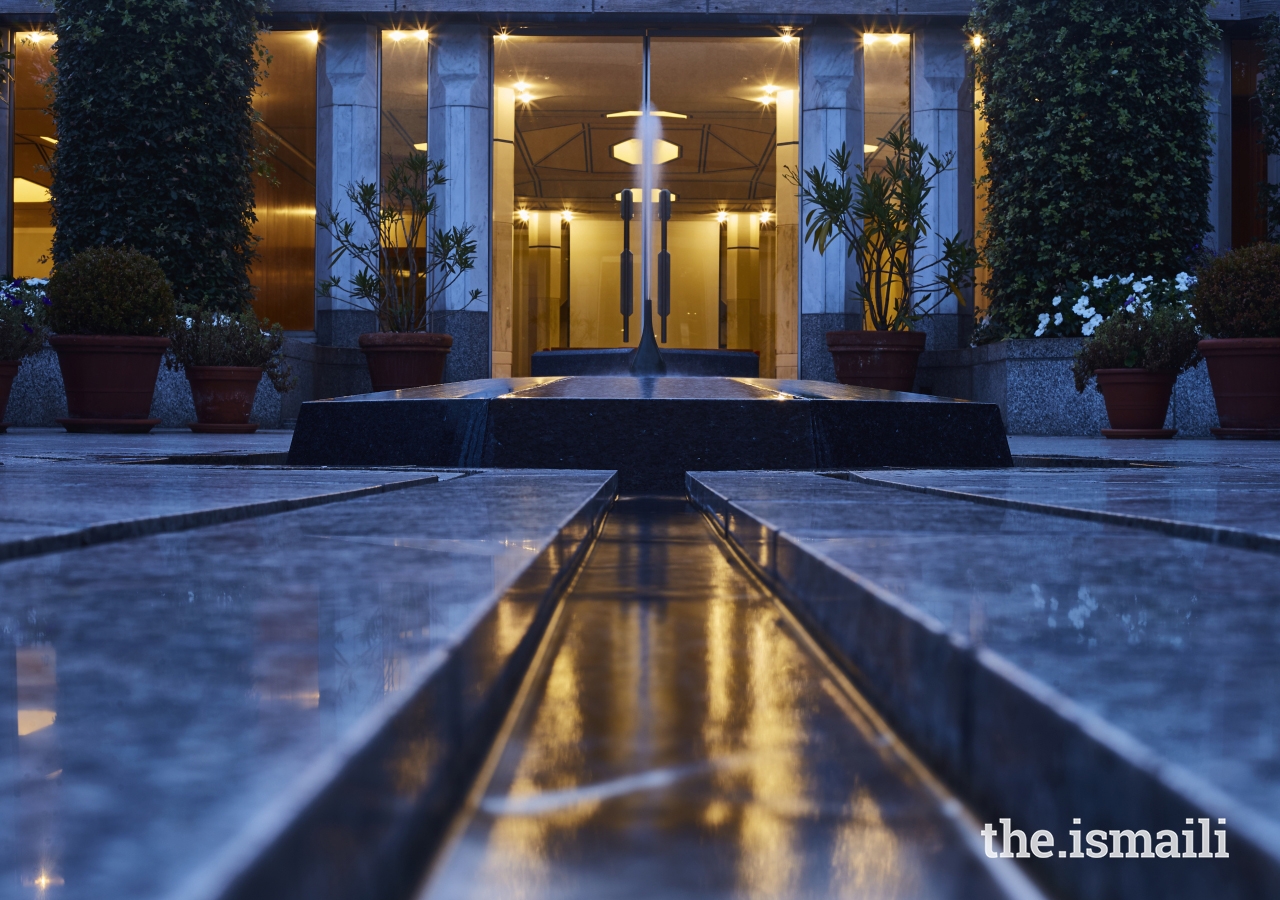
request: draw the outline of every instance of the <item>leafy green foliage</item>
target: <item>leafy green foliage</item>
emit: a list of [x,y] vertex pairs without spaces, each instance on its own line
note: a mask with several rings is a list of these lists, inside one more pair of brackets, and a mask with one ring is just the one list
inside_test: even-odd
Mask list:
[[253,223],[254,116],[250,98],[261,73],[257,42],[262,7],[257,0],[54,0],[58,33],[53,108],[60,140],[52,163],[52,202],[55,227],[53,262],[63,263],[79,252],[97,246],[132,246],[158,260],[182,302],[237,313],[253,299],[248,271],[254,254]]
[[[1262,51],[1261,78],[1257,91],[1262,123],[1262,141],[1267,155],[1280,155],[1280,19],[1274,13],[1264,19],[1259,31],[1259,43]],[[1280,242],[1280,185],[1263,183],[1260,187],[1262,203],[1266,213],[1268,240]]]
[[136,250],[111,247],[99,247],[82,252],[56,265],[47,286],[50,302],[48,321],[55,333],[75,335],[164,336],[172,330],[175,306],[173,292],[164,272],[157,261]]
[[[967,302],[962,291],[970,282],[979,257],[972,244],[959,235],[945,239],[941,259],[920,258],[920,248],[930,232],[925,213],[936,179],[953,164],[954,154],[941,159],[927,154],[923,143],[909,136],[905,123],[883,138],[889,154],[884,169],[868,172],[863,166],[854,164],[852,154],[844,144],[828,156],[835,173],[829,176],[825,165],[811,168],[800,177],[787,173],[800,188],[803,202],[811,207],[805,218],[807,240],[822,254],[836,237],[844,238],[848,255],[857,257],[860,279],[853,290],[875,330],[908,330],[925,314],[935,310],[945,296],[954,294],[962,307]],[[922,286],[917,279],[923,269],[935,266],[940,273],[933,282]]]
[[979,0],[968,28],[982,39],[974,57],[987,129],[982,149],[987,165],[988,212],[984,228],[992,327],[985,330],[986,340],[1033,335],[1040,314],[1051,311],[1051,299],[1065,287],[1101,273],[1140,272],[1166,279],[1189,266],[1208,227],[1209,128],[1203,87],[1207,54],[1219,33],[1199,0]]
[[251,310],[235,315],[214,312],[186,306],[180,311],[171,338],[171,353],[166,358],[166,366],[175,371],[195,366],[234,366],[262,368],[277,389],[282,392],[289,390],[296,382],[281,355],[284,339],[281,325],[261,322]]
[[1174,302],[1157,305],[1147,302],[1137,302],[1127,305],[1100,324],[1077,353],[1073,366],[1075,382],[1078,391],[1083,392],[1090,378],[1100,369],[1125,368],[1139,368],[1151,371],[1180,373],[1195,366],[1200,358],[1197,345],[1201,337],[1194,316],[1184,303]]
[[1214,338],[1280,338],[1280,244],[1258,243],[1231,251],[1207,262],[1199,271],[1192,303],[1206,336]]
[[42,279],[17,279],[0,286],[0,361],[15,361],[37,352],[43,347],[47,333],[45,325],[49,301],[44,288],[46,282]]
[[[370,307],[376,312],[381,332],[410,332],[434,329],[439,317],[453,311],[436,309],[449,287],[466,271],[474,267],[477,243],[469,238],[474,226],[466,225],[431,230],[430,224],[439,209],[434,190],[447,182],[444,161],[434,161],[421,153],[412,153],[389,170],[382,186],[364,180],[347,186],[346,194],[356,216],[347,220],[330,208],[317,220],[337,244],[329,260],[330,267],[349,255],[359,268],[347,287],[339,276],[331,275],[319,283],[319,295],[340,300],[358,308]],[[478,299],[481,291],[472,289],[467,305]],[[341,291],[346,297],[336,297],[334,291]]]

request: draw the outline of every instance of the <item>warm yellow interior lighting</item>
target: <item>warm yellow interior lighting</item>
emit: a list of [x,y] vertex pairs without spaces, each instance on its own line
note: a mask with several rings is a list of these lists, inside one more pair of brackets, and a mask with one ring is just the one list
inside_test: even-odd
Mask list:
[[972,47],[976,50],[980,49],[982,45],[983,41],[983,37],[979,34],[972,35],[971,41]]
[[766,94],[772,95],[777,93],[778,89],[777,85],[770,84],[766,84],[763,89]]
[[785,44],[790,44],[794,39],[794,35],[789,32],[784,32],[780,37],[781,41]]
[[54,35],[50,33],[36,31],[34,32],[28,32],[20,35],[21,38],[29,41],[38,44],[47,39],[53,39]]
[[39,709],[19,709],[17,714],[18,722],[18,736],[25,736],[42,730],[52,725],[56,720],[56,714],[55,710]]
[[513,86],[516,91],[526,91],[531,85],[524,81],[517,81]]
[[530,93],[526,91],[518,95],[518,99],[523,103],[527,104],[533,102],[534,96]]
[[15,177],[13,195],[15,203],[48,203],[52,199],[48,188],[22,177]]
[[394,42],[399,42],[403,40],[406,34],[398,30],[394,30],[389,33],[389,35]]
[[717,213],[716,220],[718,223],[723,224],[727,222],[728,218],[728,212],[723,210],[722,210]]
[[[641,201],[642,193],[641,189],[637,188],[628,189],[632,196],[633,202],[638,203]],[[655,203],[659,202],[659,196],[662,190],[655,188],[651,190],[651,202]],[[620,202],[622,198],[622,192],[619,192],[614,195],[614,200]],[[678,199],[676,193],[670,193],[670,201],[674,202]]]
[[764,225],[770,223],[773,213],[769,210],[762,210],[759,215],[760,224]]
[[[624,111],[606,114],[606,118],[634,117],[638,117],[642,115],[641,111],[637,110]],[[687,119],[688,115],[663,111],[654,111],[650,114],[655,117],[659,117]]]
[[562,220],[565,222],[572,222],[574,217],[572,211],[568,209],[564,209],[561,213]]
[[414,150],[420,152],[427,152],[428,148],[428,142],[422,142],[420,143],[415,143],[413,146]]
[[414,32],[414,36],[420,41],[426,41],[429,36],[429,32],[424,29],[419,29]]
[[496,35],[497,39],[504,42],[508,40],[510,36],[507,31],[503,30],[504,31],[499,31]]
[[58,139],[48,136],[41,135],[38,136],[40,140],[51,145],[56,146],[58,143]]
[[863,33],[863,44],[868,46],[884,42],[896,47],[906,43],[909,38],[908,34],[900,33]]
[[530,212],[527,208],[521,208],[517,210],[517,216],[521,221],[526,223],[529,222],[531,217]]
[[875,153],[878,149],[878,145],[874,144],[864,144],[864,154],[871,154]]
[[318,43],[320,38],[319,32],[316,30],[311,30],[307,35],[310,40],[314,43]]
[[[643,161],[642,153],[643,151],[641,139],[633,138],[610,146],[610,155],[614,158],[631,165],[641,165]],[[654,165],[660,165],[680,157],[681,151],[679,145],[660,139],[654,142],[653,155],[653,161]]]

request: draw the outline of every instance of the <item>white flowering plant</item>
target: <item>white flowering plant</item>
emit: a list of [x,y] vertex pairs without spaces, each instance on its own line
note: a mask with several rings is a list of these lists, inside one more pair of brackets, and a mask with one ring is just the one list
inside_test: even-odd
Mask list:
[[1197,279],[1184,271],[1169,279],[1157,279],[1152,276],[1139,277],[1135,275],[1098,277],[1080,283],[1077,289],[1066,291],[1052,299],[1052,310],[1039,314],[1035,337],[1088,337],[1105,321],[1120,310],[1141,310],[1148,314],[1155,308],[1166,306],[1186,307],[1191,297],[1190,291]]
[[46,279],[8,279],[0,284],[0,361],[15,361],[37,352],[43,347],[47,336],[46,315],[50,302],[45,290]]
[[173,371],[194,367],[210,366],[261,367],[278,391],[288,391],[296,382],[281,354],[284,340],[282,326],[259,320],[251,309],[235,315],[187,307],[179,310],[171,336],[171,351],[166,357],[166,366]]

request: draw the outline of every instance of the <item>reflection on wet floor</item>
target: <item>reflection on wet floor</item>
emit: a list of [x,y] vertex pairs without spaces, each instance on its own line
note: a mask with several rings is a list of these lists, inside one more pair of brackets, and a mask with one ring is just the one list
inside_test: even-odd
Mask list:
[[708,527],[682,500],[620,500],[564,607],[506,741],[495,750],[494,763],[453,843],[444,850],[423,898],[736,897],[973,898],[1004,895],[936,797],[861,711],[846,686],[813,655],[780,608],[714,540]]

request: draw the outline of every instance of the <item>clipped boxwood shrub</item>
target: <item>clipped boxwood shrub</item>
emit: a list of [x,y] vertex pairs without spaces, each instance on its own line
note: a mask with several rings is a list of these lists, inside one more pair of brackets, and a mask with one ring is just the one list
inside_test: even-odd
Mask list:
[[89,247],[130,245],[159,261],[181,301],[238,313],[253,297],[248,271],[254,254],[253,175],[255,143],[251,96],[260,74],[256,45],[262,5],[255,0],[128,0],[55,0],[57,34],[53,108],[60,140],[52,163],[53,261],[59,265]]
[[1188,267],[1208,229],[1209,129],[1204,90],[1206,56],[1219,32],[1207,17],[1203,0],[978,0],[968,28],[980,38],[974,59],[987,130],[982,149],[988,168],[988,210],[985,226],[990,317],[985,339],[1033,336],[1040,313],[1051,312],[1051,299],[1065,287],[1098,276],[1136,272],[1165,279]]
[[1280,245],[1259,243],[1231,251],[1210,261],[1199,271],[1192,302],[1194,311],[1207,338],[1280,338]]
[[174,295],[165,274],[157,261],[134,249],[103,247],[88,250],[56,265],[46,288],[50,302],[48,312],[49,323],[54,333],[69,335],[162,336],[170,332],[174,323],[175,311]]

